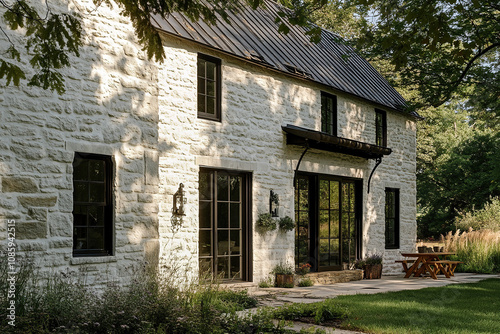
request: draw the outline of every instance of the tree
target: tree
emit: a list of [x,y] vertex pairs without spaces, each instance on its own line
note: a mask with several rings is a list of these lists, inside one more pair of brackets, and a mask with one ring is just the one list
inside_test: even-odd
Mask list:
[[460,97],[471,98],[469,102],[472,106],[480,102],[483,107],[488,103],[498,101],[500,76],[498,69],[500,58],[500,6],[497,1],[486,0],[347,0],[348,5],[357,7],[359,13],[371,13],[371,17],[366,18],[368,24],[364,25],[357,43],[359,50],[370,59],[384,59],[389,61],[401,76],[400,83],[407,87],[412,87],[418,91],[422,101],[415,100],[415,107],[430,106],[438,107],[453,98]]
[[[41,6],[26,0],[0,0],[0,5],[3,10],[3,19],[5,26],[0,25],[0,32],[9,44],[7,50],[0,55],[0,79],[4,79],[7,86],[11,84],[19,85],[22,80],[27,79],[29,85],[54,90],[60,94],[64,92],[64,79],[59,70],[70,65],[70,56],[78,56],[82,41],[81,26],[79,14],[74,12],[57,13],[47,0]],[[151,14],[159,15],[165,18],[171,13],[180,12],[193,21],[201,19],[213,24],[218,17],[227,20],[229,13],[239,11],[246,5],[254,9],[264,6],[264,0],[146,0],[113,0],[118,4],[122,15],[130,19],[137,37],[149,59],[161,62],[165,56],[159,32],[154,27],[150,19]],[[289,0],[288,4],[293,11],[285,10],[278,12],[276,22],[280,31],[286,33],[289,29],[288,24],[310,27],[308,32],[312,40],[318,41],[321,30],[311,26],[308,18],[311,13],[325,5],[328,0],[314,0],[310,2],[298,0]],[[30,57],[29,64],[37,72],[28,79],[21,63],[21,54],[20,49],[23,45]],[[93,0],[97,10],[102,3],[110,4],[112,0]],[[13,31],[26,37],[26,39],[14,38]]]

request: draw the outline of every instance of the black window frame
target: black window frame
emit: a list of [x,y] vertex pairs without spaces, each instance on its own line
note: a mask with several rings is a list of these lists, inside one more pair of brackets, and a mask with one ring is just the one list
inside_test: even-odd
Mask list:
[[[197,64],[197,112],[198,118],[216,121],[221,122],[221,90],[222,84],[221,63],[221,59],[215,57],[200,53],[198,53]],[[206,87],[208,78],[205,71],[205,76],[201,77],[198,75],[200,66],[200,60],[204,61],[205,63],[208,62],[215,64],[215,90],[215,109],[214,107],[215,114],[209,113],[205,111],[200,111],[200,98],[202,97],[204,100],[204,107],[206,111],[207,105],[207,99],[208,95],[206,93],[207,89]],[[202,79],[204,85],[204,93],[200,93],[200,79]],[[206,72],[206,66],[205,69]]]
[[[75,156],[73,162],[73,235],[73,257],[98,256],[110,256],[114,255],[114,247],[113,243],[114,237],[114,226],[113,211],[114,207],[113,200],[113,161],[111,156],[98,154],[75,152]],[[76,226],[76,206],[88,208],[91,207],[103,207],[103,247],[92,249],[88,248],[80,249],[76,247],[77,241],[77,228],[85,228],[89,229],[89,223],[88,218],[90,215],[87,210],[86,226],[80,225]],[[78,162],[83,160],[86,161],[104,161],[104,181],[91,181],[90,177],[86,180],[81,180],[75,179],[76,175],[75,170]],[[104,194],[102,202],[96,202],[86,201],[77,201],[76,188],[75,184],[79,182],[94,183],[104,183]],[[89,193],[90,195],[90,186]]]
[[[384,220],[385,220],[385,249],[400,249],[400,188],[386,188],[385,191]],[[388,194],[394,194],[394,202],[389,204],[388,198]],[[394,205],[393,210],[390,210],[389,205],[390,204]],[[390,216],[390,212],[394,212],[394,217]],[[393,228],[390,227],[391,222],[393,223]],[[389,242],[392,238],[393,242]]]
[[375,127],[376,131],[375,140],[375,145],[383,147],[387,147],[387,116],[385,111],[379,109],[375,109]]
[[[325,92],[321,92],[321,132],[329,134],[333,136],[337,136],[337,97],[334,95]],[[324,103],[325,99],[332,99],[332,106],[333,106],[332,110],[327,110],[327,105]],[[328,114],[330,117],[330,122],[328,122]]]

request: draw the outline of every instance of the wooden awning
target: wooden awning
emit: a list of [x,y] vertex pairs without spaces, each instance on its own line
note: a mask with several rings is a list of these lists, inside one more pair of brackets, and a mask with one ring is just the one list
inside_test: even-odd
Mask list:
[[287,145],[298,145],[304,147],[308,147],[325,151],[339,153],[370,159],[376,159],[392,153],[392,149],[388,148],[366,143],[344,138],[327,134],[322,132],[308,129],[288,124],[287,126],[282,126],[282,130],[287,134]]

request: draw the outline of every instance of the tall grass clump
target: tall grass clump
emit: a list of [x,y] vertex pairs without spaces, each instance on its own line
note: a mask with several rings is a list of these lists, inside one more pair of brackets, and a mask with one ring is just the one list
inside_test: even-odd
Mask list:
[[445,251],[456,252],[456,259],[465,262],[457,267],[457,272],[493,273],[500,273],[500,231],[484,230],[475,231],[471,228],[469,231],[461,233],[460,229],[454,233],[450,231],[446,236],[442,236],[442,241],[445,246]]
[[[152,269],[144,268],[137,269],[134,280],[127,286],[112,284],[98,291],[87,285],[85,272],[76,271],[52,272],[40,272],[33,261],[27,258],[19,258],[16,273],[16,326],[12,327],[6,322],[8,300],[6,294],[2,293],[0,297],[0,316],[3,320],[0,324],[0,333],[102,333],[111,334],[146,333],[150,334],[177,333],[203,334],[208,333],[258,333],[262,332],[283,333],[292,333],[284,327],[284,322],[273,323],[271,313],[264,310],[240,316],[237,312],[256,305],[257,301],[245,292],[234,292],[221,289],[219,284],[213,281],[202,284],[197,283],[176,285],[174,281]],[[0,256],[0,291],[7,291],[7,266],[5,256]],[[174,272],[171,277],[177,277]]]

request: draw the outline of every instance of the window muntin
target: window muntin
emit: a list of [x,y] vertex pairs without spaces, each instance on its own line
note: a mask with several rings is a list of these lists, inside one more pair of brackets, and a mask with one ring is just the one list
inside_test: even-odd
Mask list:
[[375,113],[376,117],[375,121],[376,133],[376,145],[384,147],[388,146],[387,145],[387,130],[386,115],[385,111],[379,110],[380,109],[375,109]]
[[337,101],[336,96],[328,94],[324,92],[321,92],[321,131],[335,136],[337,135]]
[[201,118],[220,121],[221,119],[220,107],[221,103],[221,63],[220,59],[201,54],[198,54],[197,71],[198,108],[198,117]]
[[393,188],[386,188],[385,195],[386,193],[385,206],[385,249],[399,249],[400,240],[399,242],[400,236],[399,234],[400,228],[399,214],[400,208],[399,189]]
[[112,255],[112,235],[113,231],[112,214],[112,162],[111,157],[102,155],[81,153],[75,153],[73,167],[73,256],[99,256]]

